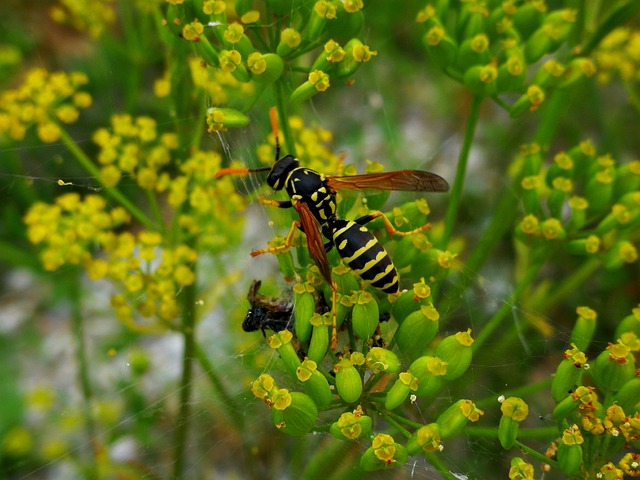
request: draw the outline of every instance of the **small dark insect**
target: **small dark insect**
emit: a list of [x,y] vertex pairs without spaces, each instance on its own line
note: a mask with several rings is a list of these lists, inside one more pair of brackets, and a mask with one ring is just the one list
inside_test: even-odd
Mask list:
[[283,298],[276,298],[263,295],[258,293],[261,285],[261,280],[254,280],[251,285],[247,297],[250,304],[250,308],[242,324],[242,329],[246,332],[262,331],[263,336],[267,337],[265,330],[271,330],[275,332],[279,332],[286,329],[293,330],[295,320],[293,312],[293,305],[290,300]]

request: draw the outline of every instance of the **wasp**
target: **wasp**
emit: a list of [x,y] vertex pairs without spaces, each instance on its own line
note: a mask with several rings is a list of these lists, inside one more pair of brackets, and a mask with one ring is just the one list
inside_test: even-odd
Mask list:
[[261,199],[261,203],[282,208],[295,208],[300,217],[300,221],[294,221],[283,245],[252,252],[252,256],[286,250],[291,246],[295,231],[299,228],[305,233],[310,254],[325,281],[331,286],[333,305],[333,324],[330,347],[335,350],[337,343],[335,304],[337,293],[336,283],[331,276],[327,253],[335,246],[338,253],[347,265],[365,281],[385,293],[394,294],[399,292],[399,275],[389,255],[365,225],[376,218],[381,218],[389,235],[405,236],[414,234],[429,228],[429,224],[407,232],[398,231],[381,211],[376,211],[352,221],[340,219],[337,215],[337,191],[342,189],[359,190],[388,190],[419,192],[446,192],[449,188],[447,181],[435,173],[419,170],[405,170],[349,176],[329,176],[301,166],[299,160],[290,154],[280,158],[276,111],[273,107],[270,112],[270,119],[275,138],[275,162],[273,166],[252,169],[244,168],[228,168],[218,171],[215,176],[256,174],[268,172],[267,184],[276,191],[285,190],[291,200],[283,201]]
[[267,329],[277,332],[287,329],[293,330],[295,320],[293,310],[293,305],[291,301],[285,298],[275,298],[260,294],[259,291],[261,284],[260,280],[254,280],[249,289],[247,296],[250,306],[246,316],[242,324],[242,329],[246,332],[252,332],[260,330],[265,338]]

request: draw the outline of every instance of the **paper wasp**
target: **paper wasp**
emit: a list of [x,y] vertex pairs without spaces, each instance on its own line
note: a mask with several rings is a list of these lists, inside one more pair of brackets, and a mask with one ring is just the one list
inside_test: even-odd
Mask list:
[[385,293],[393,294],[399,291],[398,273],[388,254],[375,237],[364,225],[376,218],[381,218],[389,235],[408,236],[430,228],[429,224],[407,232],[397,231],[382,212],[374,211],[353,221],[342,220],[337,217],[337,207],[336,192],[341,189],[362,190],[390,190],[420,192],[446,192],[449,186],[446,180],[434,173],[418,170],[406,170],[350,176],[329,176],[301,166],[299,160],[290,154],[281,158],[275,107],[269,112],[275,139],[275,162],[273,166],[253,169],[243,168],[225,168],[216,173],[215,178],[230,174],[242,175],[268,172],[267,184],[276,191],[284,189],[290,197],[289,201],[260,200],[264,204],[285,208],[295,208],[301,221],[294,221],[283,245],[252,252],[252,256],[286,250],[291,246],[295,231],[298,227],[305,233],[310,254],[322,276],[332,288],[333,326],[330,346],[335,350],[337,343],[335,304],[337,293],[336,283],[331,276],[327,253],[334,246],[345,263],[364,280]]

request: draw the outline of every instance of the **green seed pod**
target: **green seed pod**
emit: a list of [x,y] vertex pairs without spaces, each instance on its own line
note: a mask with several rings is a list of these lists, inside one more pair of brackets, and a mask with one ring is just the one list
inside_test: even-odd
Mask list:
[[551,388],[551,393],[552,397],[556,403],[560,402],[580,383],[580,379],[583,371],[582,366],[586,364],[587,358],[579,349],[575,348],[574,349],[565,351],[563,360],[559,363],[552,381]]
[[220,65],[218,53],[209,41],[206,36],[201,36],[199,41],[193,43],[195,49],[198,55],[209,65],[215,67],[219,67]]
[[358,38],[351,38],[344,47],[345,56],[337,65],[336,74],[338,78],[348,77],[354,74],[361,64],[370,60],[372,56],[377,55],[377,52],[370,50],[368,46],[363,44]]
[[624,384],[635,377],[635,360],[628,346],[618,342],[619,343],[609,345],[606,350],[599,355],[591,365],[590,372],[597,386],[605,392],[616,392],[620,390]]
[[399,360],[395,353],[389,350],[379,347],[374,347],[367,353],[366,360],[366,365],[368,369],[372,371],[372,373],[377,374],[382,372],[389,373],[395,373],[399,368]]
[[571,334],[570,343],[575,345],[579,350],[586,351],[594,335],[597,324],[597,313],[593,310],[587,307],[578,307],[577,310],[578,317]]
[[352,314],[352,325],[354,333],[362,340],[367,340],[372,337],[379,325],[379,311],[377,303],[369,292],[360,290],[354,294],[354,304]]
[[576,391],[568,395],[558,403],[552,414],[553,418],[558,422],[570,416],[573,412],[577,410],[580,405],[588,405],[597,401],[597,398],[592,387],[579,386],[574,390]]
[[292,28],[285,28],[281,33],[280,37],[280,41],[276,49],[277,55],[281,57],[285,57],[289,55],[296,50],[301,43],[301,35],[296,29]]
[[313,9],[306,28],[305,38],[309,40],[315,40],[322,35],[322,31],[326,25],[328,20],[325,16],[321,16],[316,9]]
[[423,452],[428,454],[433,452],[440,451],[442,447],[440,433],[440,426],[436,423],[431,423],[420,428],[413,433],[408,440],[406,448],[410,455],[416,455]]
[[471,335],[471,328],[464,332],[459,332],[443,339],[436,348],[435,355],[447,363],[447,370],[443,378],[448,381],[454,380],[462,375],[468,368],[472,359],[472,351],[471,346],[474,341]]
[[452,405],[440,415],[436,421],[439,427],[441,439],[445,440],[459,435],[469,421],[476,422],[484,412],[478,409],[471,400],[460,399]]
[[456,66],[463,71],[474,65],[484,65],[488,63],[490,59],[489,39],[487,35],[483,33],[480,33],[471,38],[467,37],[460,46],[457,53]]
[[249,118],[243,113],[237,110],[228,108],[221,108],[213,107],[208,109],[207,114],[206,122],[208,126],[208,131],[211,133],[230,128],[239,128],[247,126],[249,123]]
[[360,397],[363,390],[363,383],[361,375],[349,359],[343,358],[336,366],[336,388],[338,393],[343,400],[348,403],[355,403]]
[[385,401],[385,408],[388,410],[392,410],[403,404],[411,391],[416,391],[418,387],[418,379],[409,371],[400,373],[398,378],[387,394]]
[[424,36],[423,41],[430,59],[433,62],[437,65],[442,68],[448,67],[454,64],[458,47],[456,43],[451,37],[447,35],[443,26],[439,24],[430,28]]
[[559,85],[560,88],[568,88],[585,78],[590,78],[597,72],[597,68],[591,59],[583,57],[579,57],[572,60],[569,66],[568,73]]
[[297,370],[301,363],[294,348],[291,343],[293,335],[289,330],[284,330],[269,337],[269,346],[272,348],[277,349],[286,370],[290,376],[295,378]]
[[585,196],[589,204],[589,208],[591,212],[600,212],[606,209],[611,203],[613,196],[613,190],[615,178],[615,171],[611,168],[606,168],[593,175],[587,182],[585,189]]
[[516,118],[528,111],[535,111],[545,99],[545,94],[543,89],[533,83],[527,88],[527,92],[520,97],[512,106],[509,111],[511,117]]
[[400,325],[408,315],[420,309],[421,305],[420,300],[411,289],[401,293],[392,305],[391,315]]
[[329,21],[327,24],[326,32],[329,37],[341,41],[345,41],[360,34],[364,24],[364,17],[361,10],[354,12],[347,12],[342,8],[343,4],[338,1],[339,10],[336,18]]
[[614,338],[617,340],[625,333],[629,332],[633,332],[640,339],[640,308],[635,309],[633,314],[626,317],[619,323],[616,329]]
[[284,69],[284,63],[280,56],[272,53],[262,54],[258,52],[254,52],[247,57],[247,61],[251,74],[251,78],[257,82],[269,84],[277,80],[281,75]]
[[422,356],[415,360],[411,365],[409,370],[418,382],[418,387],[415,394],[420,397],[434,397],[441,389],[443,382],[443,377],[447,371],[447,364],[440,358],[432,356]]
[[519,32],[523,40],[525,40],[535,31],[540,27],[544,18],[545,11],[542,2],[529,2],[518,7],[515,13],[511,16],[511,20],[515,29]]
[[250,11],[253,7],[253,0],[235,0],[234,6],[235,10],[239,17],[245,14]]
[[313,328],[310,322],[311,318],[316,311],[316,302],[313,294],[308,291],[304,290],[300,293],[295,292],[295,287],[294,290],[294,311],[295,323],[294,327],[297,337],[301,342],[306,343],[309,339]]
[[507,451],[512,448],[517,438],[520,423],[527,418],[529,412],[528,405],[522,399],[515,397],[509,397],[502,402],[501,407],[502,416],[499,424],[498,437],[502,447]]
[[379,434],[373,439],[372,446],[365,451],[360,460],[360,467],[365,471],[371,471],[402,467],[405,463],[408,457],[407,451],[405,447],[395,442],[391,436],[386,434]]
[[305,358],[296,371],[297,378],[303,383],[306,393],[315,401],[316,405],[323,407],[327,406],[332,400],[332,394],[330,386],[326,377],[317,370],[317,363]]
[[561,440],[558,444],[557,459],[560,469],[567,475],[572,477],[578,474],[582,466],[583,460],[583,454],[581,445],[584,441],[582,434],[578,427],[576,425],[564,431]]
[[408,315],[401,324],[396,332],[395,337],[399,348],[402,353],[410,358],[415,358],[421,355],[438,332],[438,323],[439,315],[435,315],[429,307],[422,305],[421,309]]
[[614,402],[622,408],[626,412],[638,411],[638,406],[640,403],[640,377],[635,377],[626,382],[617,393],[614,398]]
[[271,418],[274,425],[281,431],[286,434],[294,436],[300,436],[309,433],[315,425],[318,419],[318,410],[314,401],[306,394],[299,392],[288,392],[291,398],[288,406],[282,410],[278,409],[277,403],[275,403],[271,410]]
[[498,92],[505,93],[520,92],[524,88],[526,77],[526,66],[524,59],[521,55],[513,55],[508,58],[505,63],[501,64],[498,68],[498,75],[496,88]]
[[372,420],[370,416],[362,415],[362,411],[357,409],[354,413],[350,412],[346,412],[341,415],[338,420],[331,425],[330,432],[334,437],[343,440],[354,440],[368,438],[372,435]]
[[524,52],[527,64],[531,64],[535,63],[539,60],[546,54],[552,51],[554,42],[545,30],[544,26],[541,26],[529,37],[525,44]]
[[464,74],[464,83],[472,92],[478,95],[493,95],[497,93],[497,84],[498,70],[495,65],[491,64],[485,65],[474,65],[467,69]]
[[292,93],[290,99],[292,103],[300,103],[329,88],[330,84],[330,77],[326,73],[319,70],[314,70],[309,75],[308,80],[297,87]]
[[324,357],[329,347],[330,339],[331,320],[330,315],[321,315],[316,313],[312,317],[310,321],[313,327],[307,355],[310,360],[320,363]]

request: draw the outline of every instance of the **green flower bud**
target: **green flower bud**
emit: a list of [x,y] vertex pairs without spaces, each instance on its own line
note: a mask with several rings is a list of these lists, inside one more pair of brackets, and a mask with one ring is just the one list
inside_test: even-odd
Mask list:
[[325,72],[331,73],[331,71],[335,69],[336,65],[344,59],[346,54],[345,50],[334,40],[332,39],[326,42],[322,51],[318,56],[312,65],[311,70],[321,70]]
[[559,364],[552,381],[551,388],[551,396],[557,404],[564,399],[579,383],[583,371],[583,367],[587,362],[587,356],[574,345],[571,346],[574,348],[564,351],[564,358]]
[[[568,226],[570,229],[577,230],[582,228],[586,222],[586,211],[588,207],[588,203],[587,200],[581,197],[574,195],[568,199],[568,204],[571,209],[571,217]],[[585,245],[588,254],[596,253],[599,248],[599,243],[594,251],[593,238],[597,238],[594,234],[587,238],[592,240]]]
[[247,64],[251,73],[252,79],[260,83],[272,83],[280,77],[284,69],[284,63],[280,56],[272,53],[262,54],[258,52],[254,52],[249,55],[247,59]]
[[369,292],[360,290],[353,295],[354,304],[352,314],[352,325],[354,333],[362,340],[367,340],[372,337],[379,324],[379,312],[377,303]]
[[416,455],[423,452],[426,453],[431,453],[442,450],[442,447],[440,433],[440,426],[436,423],[431,423],[420,428],[412,434],[407,443],[407,450],[410,455]]
[[316,3],[307,24],[305,36],[308,40],[316,40],[322,33],[322,31],[327,23],[328,18],[335,18],[336,11],[334,6],[330,5],[330,3],[321,1]]
[[335,366],[336,377],[336,388],[338,393],[343,400],[348,403],[355,403],[360,397],[363,390],[363,381],[360,374],[350,359],[344,358]]
[[638,406],[640,403],[640,377],[636,377],[627,381],[620,389],[614,397],[614,402],[625,411],[631,412],[632,411],[638,411]]
[[311,360],[305,359],[299,366],[295,373],[297,377],[303,384],[306,392],[315,402],[318,406],[323,407],[327,406],[332,401],[332,392],[330,386],[326,377],[317,370],[317,364]]
[[595,64],[591,59],[583,57],[579,57],[572,60],[569,66],[569,71],[559,86],[561,88],[566,88],[570,87],[582,79],[592,77],[597,71]]
[[385,408],[388,410],[393,410],[402,404],[406,399],[411,391],[416,391],[418,387],[418,379],[412,375],[410,371],[400,373],[400,374],[396,381],[387,394],[385,401]]
[[504,93],[521,92],[525,84],[526,76],[526,65],[522,54],[517,55],[515,54],[508,57],[506,61],[498,67],[497,90]]
[[271,418],[274,425],[281,431],[286,434],[294,436],[300,436],[309,433],[315,425],[318,419],[318,410],[314,401],[306,394],[299,392],[286,392],[290,399],[288,402],[283,402],[286,406],[282,409],[278,408],[278,403],[274,402],[273,408],[271,410]]
[[509,479],[522,479],[522,480],[534,478],[534,469],[533,465],[525,462],[522,458],[518,457],[514,457],[511,461],[511,467],[509,471]]
[[529,412],[528,405],[522,399],[515,397],[509,397],[502,402],[501,409],[503,415],[500,420],[498,432],[498,437],[502,447],[507,451],[512,448],[517,438],[520,423],[527,418]]
[[364,25],[364,17],[362,11],[360,10],[355,11],[354,7],[356,3],[363,3],[359,0],[349,0],[351,7],[351,12],[344,9],[347,2],[337,2],[339,7],[337,17],[327,23],[326,33],[329,37],[344,41],[360,34]]
[[485,65],[475,65],[467,69],[464,74],[464,84],[474,93],[480,95],[494,95],[497,91],[497,84],[498,70],[495,65],[491,64]]
[[480,417],[484,412],[478,409],[472,401],[468,400],[460,399],[452,405],[440,415],[436,421],[439,427],[440,433],[440,437],[444,440],[455,437],[461,433],[465,426],[469,421],[474,422],[478,421]]
[[206,36],[201,36],[198,41],[193,43],[195,49],[197,54],[209,65],[215,67],[219,67],[220,65],[218,53],[209,41]]
[[589,209],[593,212],[599,212],[605,210],[610,204],[613,197],[613,190],[615,178],[615,170],[612,168],[605,168],[592,175],[587,182],[585,189],[586,191],[585,196],[589,204]]
[[396,372],[399,368],[399,362],[398,358],[394,352],[380,347],[374,347],[367,353],[366,360],[367,368],[371,370],[375,374],[382,373],[380,372],[391,373]]
[[405,447],[395,442],[392,436],[385,434],[379,434],[372,440],[372,446],[367,449],[360,459],[360,467],[366,471],[372,471],[400,467],[402,467],[408,458],[408,454]]
[[332,326],[331,312],[327,314],[323,315],[316,313],[311,317],[310,322],[312,324],[313,328],[307,354],[309,359],[319,363],[321,362],[325,355],[329,346],[330,340],[330,330]]
[[414,358],[421,355],[437,333],[438,329],[438,325],[439,315],[429,307],[424,305],[417,311],[412,313],[406,317],[397,330],[395,336],[399,348],[402,353],[410,358]]
[[362,414],[362,409],[357,409],[353,412],[346,412],[341,415],[338,420],[331,425],[330,432],[334,437],[343,440],[351,440],[362,439],[370,437],[372,433],[372,421],[371,417]]
[[320,92],[322,92],[328,89],[330,85],[330,79],[328,75],[320,70],[314,70],[309,75],[308,80],[296,88],[292,93],[290,99],[292,103],[300,103],[310,98]]
[[596,327],[597,313],[593,310],[587,307],[578,307],[576,311],[578,318],[571,334],[570,342],[575,345],[578,349],[583,351],[587,349],[594,335]]
[[249,123],[249,118],[243,113],[237,110],[228,108],[221,108],[213,107],[208,109],[206,121],[209,133],[217,132],[229,128],[238,128],[247,126]]
[[595,360],[591,365],[590,373],[598,387],[604,391],[613,392],[619,391],[625,383],[635,377],[635,361],[632,352],[628,346],[618,341],[618,343],[609,345]]
[[565,66],[555,59],[547,60],[538,70],[530,82],[546,89],[551,86],[554,86],[560,82],[566,70]]
[[558,445],[557,457],[558,465],[563,472],[569,476],[577,475],[582,466],[583,460],[581,444],[585,441],[584,440],[580,431],[576,425],[564,431],[562,438]]
[[436,348],[435,355],[447,363],[447,370],[443,377],[445,380],[450,381],[460,377],[468,368],[472,359],[472,350],[471,346],[474,341],[471,335],[471,328],[464,332],[459,332],[443,339]]
[[424,36],[423,41],[430,59],[433,62],[440,67],[443,68],[450,66],[455,62],[458,47],[456,43],[451,37],[447,35],[443,26],[438,21],[438,24],[430,28]]
[[302,284],[298,284],[301,288],[294,287],[294,311],[295,323],[294,327],[297,337],[301,342],[306,343],[309,339],[313,328],[310,322],[311,318],[316,311],[316,302],[313,294],[306,290]]
[[422,356],[415,360],[411,365],[409,370],[418,381],[418,387],[415,394],[420,397],[425,397],[429,396],[434,397],[440,391],[443,382],[443,378],[447,371],[447,363],[438,357],[430,356]]

